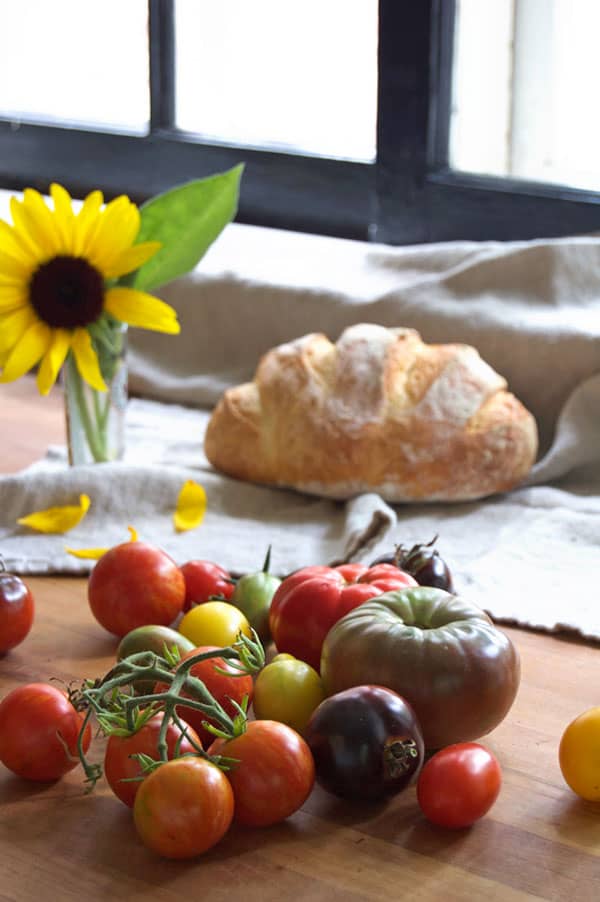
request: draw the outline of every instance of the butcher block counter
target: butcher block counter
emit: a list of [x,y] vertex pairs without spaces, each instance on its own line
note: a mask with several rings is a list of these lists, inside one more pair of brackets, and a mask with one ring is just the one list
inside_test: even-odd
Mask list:
[[[579,800],[565,785],[558,764],[558,745],[564,728],[577,714],[600,703],[600,648],[567,635],[546,635],[502,625],[520,651],[523,678],[516,702],[504,722],[481,741],[498,757],[504,774],[501,794],[489,814],[469,829],[452,831],[432,826],[419,811],[414,786],[381,806],[344,802],[316,787],[301,810],[280,825],[261,829],[233,827],[214,849],[197,858],[179,862],[159,858],[143,846],[134,829],[130,810],[115,798],[102,780],[87,794],[80,767],[52,785],[27,783],[0,766],[0,901],[5,902],[93,902],[107,899],[209,900],[306,900],[312,902],[407,899],[430,900],[569,900],[575,902],[600,899],[600,805]],[[56,677],[67,682],[100,676],[113,664],[117,640],[101,629],[88,608],[84,577],[26,577],[36,601],[35,625],[23,643],[0,659],[0,697],[17,685]],[[0,387],[0,420],[2,427],[0,473],[16,472],[41,456],[49,443],[65,441],[59,389],[43,400],[27,378],[13,385]],[[94,741],[95,756],[101,756],[101,740]]]

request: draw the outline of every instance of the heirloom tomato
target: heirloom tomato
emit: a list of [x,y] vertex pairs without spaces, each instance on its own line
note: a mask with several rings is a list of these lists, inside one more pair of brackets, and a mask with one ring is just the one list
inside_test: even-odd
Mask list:
[[236,607],[230,603],[218,601],[210,601],[196,606],[186,613],[179,624],[179,632],[192,642],[195,646],[204,645],[211,645],[219,647],[231,646],[236,640],[240,631],[250,638],[252,634],[250,625],[244,614]]
[[[7,694],[0,704],[0,760],[6,767],[19,776],[32,781],[47,782],[55,781],[79,764],[77,742],[84,718],[72,705],[65,692],[52,685],[41,683],[32,683],[17,687]],[[82,744],[85,752],[91,740],[91,730],[88,723],[85,730]]]
[[370,800],[378,800],[401,791],[409,785],[421,768],[424,757],[424,742],[419,725],[411,706],[395,692],[383,687],[366,685],[351,688],[325,699],[312,714],[305,732],[306,739],[315,761],[317,781],[328,791],[343,798]]
[[263,570],[245,574],[238,580],[230,601],[243,612],[251,626],[256,632],[262,643],[266,643],[270,640],[269,619],[269,611],[273,597],[282,580],[268,572],[269,553]]
[[7,572],[0,558],[0,655],[20,644],[27,636],[32,626],[34,617],[34,600],[30,589],[20,577]]
[[201,854],[216,844],[225,835],[232,821],[234,805],[232,788],[226,776],[215,764],[198,757],[186,756],[169,761],[150,773],[140,784],[134,803],[133,812],[135,827],[144,844],[153,851],[167,858],[182,859]]
[[[284,580],[277,590],[271,603],[269,618],[270,631],[278,651],[289,653],[309,664],[318,671],[320,667],[321,649],[325,637],[334,624],[352,610],[389,589],[417,585],[412,577],[397,568],[391,567],[383,573],[378,567],[374,573],[362,564],[344,564],[334,568],[320,567],[307,567],[293,573]],[[379,580],[384,580],[385,585],[379,586]]]
[[[191,666],[189,674],[203,682],[211,696],[219,703],[232,719],[238,713],[233,702],[241,705],[246,696],[251,703],[253,695],[253,678],[248,674],[242,675],[223,657],[213,657],[201,660]],[[202,725],[204,721],[211,722],[209,717],[203,712],[184,705],[178,705],[176,710],[179,717],[191,726],[199,737],[205,749],[213,740],[215,736]],[[179,666],[190,658],[205,652],[219,650],[213,646],[200,646],[183,656]],[[162,692],[168,687],[160,683],[155,686],[155,692]],[[192,697],[190,692],[182,689],[181,696]],[[225,674],[218,671],[224,670]]]
[[182,611],[185,595],[185,582],[180,569],[167,553],[153,545],[138,541],[133,541],[118,545],[108,550],[95,564],[88,581],[88,598],[91,610],[97,621],[110,632],[121,637],[137,627],[150,624],[170,625]]
[[286,724],[302,734],[312,713],[324,698],[324,692],[320,676],[310,665],[286,654],[276,656],[267,666],[262,669],[256,678],[254,686],[253,711],[257,719],[275,720]]
[[412,705],[422,729],[427,749],[436,749],[453,743],[476,739],[492,730],[507,714],[516,696],[520,677],[519,654],[508,636],[496,628],[486,613],[475,605],[440,589],[419,586],[381,595],[352,611],[334,626],[325,639],[321,662],[321,670],[326,696],[351,687],[369,683],[385,686],[397,692]]
[[416,580],[418,584],[443,589],[450,592],[454,591],[452,574],[447,564],[442,558],[437,550],[432,547],[438,539],[437,535],[428,543],[417,543],[407,550],[402,545],[396,546],[395,552],[384,555],[376,559],[371,566],[377,565],[385,562],[389,562],[411,574]]
[[[147,625],[136,628],[125,635],[119,643],[116,656],[118,661],[137,653],[144,652],[151,652],[164,658],[165,648],[172,653],[176,651],[181,657],[194,649],[195,645],[176,630],[166,626],[158,625]],[[155,680],[148,680],[136,679],[132,685],[138,695],[152,693]]]
[[312,790],[315,776],[314,761],[308,745],[296,731],[281,723],[267,720],[249,721],[245,733],[230,740],[216,739],[209,749],[210,755],[221,755],[238,761],[226,773],[233,790],[235,802],[234,821],[247,826],[265,826],[280,822],[300,808]]
[[[105,751],[104,762],[104,772],[106,779],[114,794],[129,807],[133,807],[136,795],[142,781],[133,779],[142,776],[142,769],[138,760],[132,756],[143,753],[156,760],[160,757],[158,749],[158,740],[163,718],[163,714],[157,714],[146,722],[140,729],[128,736],[113,735],[109,736]],[[197,752],[188,735],[201,746],[200,740],[192,728],[189,726],[184,737],[178,726],[171,722],[167,728],[166,738],[169,760],[175,756],[178,740],[182,737],[179,745],[178,756]]]
[[571,789],[583,799],[596,802],[600,801],[600,706],[596,706],[582,713],[567,726],[562,735],[559,747],[559,764],[564,779]]
[[185,598],[183,610],[187,611],[195,605],[204,603],[210,599],[218,598],[226,601],[230,599],[234,591],[235,583],[228,571],[219,565],[210,561],[198,559],[194,559],[183,564],[180,569],[184,577],[185,585]]
[[424,815],[433,823],[439,826],[456,829],[468,827],[487,813],[499,795],[502,779],[500,766],[493,753],[477,743],[459,743],[444,748],[431,757],[423,767],[417,785],[417,798]]

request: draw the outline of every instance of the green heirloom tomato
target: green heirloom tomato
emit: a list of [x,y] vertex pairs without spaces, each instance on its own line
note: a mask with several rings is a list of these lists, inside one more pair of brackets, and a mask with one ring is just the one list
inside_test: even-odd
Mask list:
[[257,633],[264,645],[270,640],[269,617],[271,602],[281,580],[268,572],[270,559],[270,549],[269,547],[262,570],[243,575],[237,582],[230,601],[244,613],[251,626]]
[[486,613],[475,605],[441,589],[419,586],[385,594],[356,608],[340,620],[327,635],[323,647],[321,670],[325,691],[328,696],[353,686],[372,684],[388,687],[404,697],[413,707],[422,729],[426,747],[432,749],[479,738],[499,724],[509,711],[517,692],[520,676],[520,663],[518,653],[508,636],[496,628]]
[[[160,625],[145,625],[132,630],[121,639],[117,649],[117,662],[138,652],[153,652],[163,657],[165,645],[171,652],[175,647],[181,658],[187,653],[195,648],[194,644],[179,632],[169,627]],[[153,691],[154,681],[136,680],[135,689],[138,694],[147,694]]]
[[173,628],[160,625],[147,625],[133,629],[122,638],[117,649],[117,661],[138,652],[150,651],[162,656],[165,644],[170,651],[175,645],[181,657],[194,648],[194,644]]

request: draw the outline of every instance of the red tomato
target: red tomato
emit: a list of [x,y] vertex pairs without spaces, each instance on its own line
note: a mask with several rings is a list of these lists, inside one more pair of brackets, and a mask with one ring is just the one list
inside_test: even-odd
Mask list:
[[283,581],[272,599],[269,616],[270,631],[278,651],[291,654],[319,671],[322,645],[325,637],[334,624],[346,614],[366,601],[387,591],[418,585],[409,574],[388,565],[384,567],[368,568],[361,564],[345,564],[334,568],[320,567],[306,567],[292,574]]
[[344,580],[349,583],[359,581],[360,577],[369,569],[367,565],[359,563],[346,563],[348,564],[337,565],[334,569],[343,576]]
[[180,568],[185,580],[185,598],[183,610],[188,611],[193,605],[203,603],[212,598],[229,600],[234,592],[235,585],[229,572],[217,564],[206,560],[190,560]]
[[[76,711],[64,692],[51,685],[42,683],[32,683],[14,688],[0,703],[0,759],[6,767],[22,778],[42,782],[53,782],[78,765],[77,740],[84,719],[82,714]],[[91,730],[88,723],[83,738],[83,747],[86,752],[91,740]]]
[[419,585],[413,576],[393,565],[385,564],[379,564],[367,569],[358,579],[359,582],[379,585],[384,580],[391,587],[384,590],[389,591]]
[[500,791],[502,779],[500,765],[493,754],[478,743],[467,742],[450,745],[436,753],[423,767],[417,783],[417,798],[424,815],[436,825],[455,829],[469,826],[486,814],[496,800]]
[[121,544],[110,549],[98,561],[91,572],[88,584],[88,599],[93,615],[105,629],[121,637],[137,627],[150,624],[169,626],[182,610],[185,596],[185,580],[179,568],[169,555],[159,548],[143,542],[136,541]]
[[2,569],[0,573],[0,655],[20,644],[28,634],[33,623],[34,613],[34,602],[33,597],[27,585],[20,577],[6,572]]
[[237,759],[239,763],[226,773],[232,787],[235,800],[234,821],[247,826],[265,826],[282,821],[301,807],[313,788],[315,777],[314,761],[308,745],[296,731],[282,723],[268,720],[249,721],[245,733],[228,741],[217,739],[209,749],[209,754],[218,754]]
[[[132,778],[139,777],[142,772],[139,762],[131,756],[138,754],[145,754],[157,760],[159,755],[157,746],[163,715],[159,713],[146,722],[138,731],[130,736],[110,735],[106,747],[104,761],[104,772],[106,779],[115,795],[128,806],[132,808],[141,781],[128,782]],[[169,759],[174,758],[176,745],[182,731],[173,723],[169,723],[166,737]],[[184,737],[180,744],[179,755],[196,752],[193,743]],[[188,735],[200,744],[199,738],[190,726]]]
[[133,811],[134,822],[138,833],[145,845],[155,852],[168,858],[181,859],[199,855],[216,844],[226,833],[232,821],[234,806],[233,792],[229,781],[220,769],[206,760],[196,757],[181,757],[165,763],[149,774],[140,785],[135,799]]
[[[216,657],[206,659],[193,665],[190,670],[190,674],[203,682],[210,693],[223,708],[230,717],[234,717],[237,713],[232,700],[241,705],[244,697],[248,695],[248,703],[252,702],[253,690],[253,680],[250,675],[236,676],[237,672],[225,658]],[[178,715],[195,730],[205,748],[215,739],[214,735],[203,726],[202,721],[211,721],[204,712],[182,705],[178,705],[176,710]],[[180,664],[195,655],[215,650],[215,646],[201,646],[185,654],[182,658]],[[165,684],[156,684],[155,692],[165,691]],[[215,668],[225,669],[231,676],[220,674]],[[190,697],[190,692],[182,692],[183,697]]]

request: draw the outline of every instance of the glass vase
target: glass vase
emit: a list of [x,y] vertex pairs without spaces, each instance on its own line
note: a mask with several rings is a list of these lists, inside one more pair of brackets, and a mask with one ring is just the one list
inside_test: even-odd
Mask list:
[[104,344],[94,343],[102,375],[107,386],[107,391],[99,391],[91,387],[79,373],[72,352],[68,354],[63,373],[63,380],[69,464],[73,466],[121,460],[125,451],[125,418],[128,394],[127,382],[128,378],[126,354],[127,336],[127,326],[120,323],[112,328],[109,341]]

